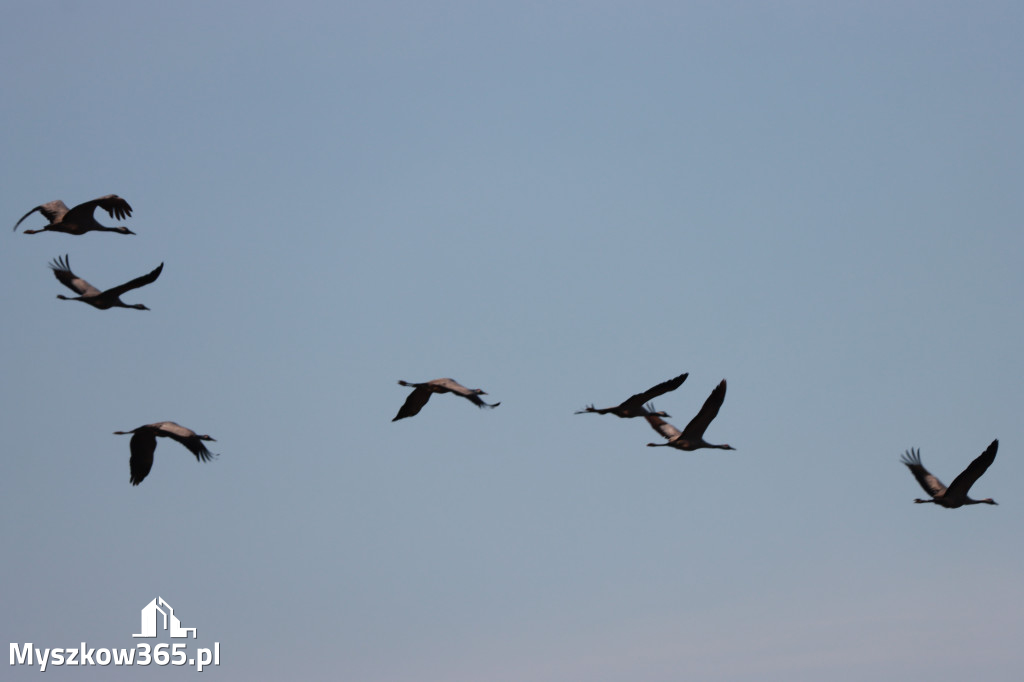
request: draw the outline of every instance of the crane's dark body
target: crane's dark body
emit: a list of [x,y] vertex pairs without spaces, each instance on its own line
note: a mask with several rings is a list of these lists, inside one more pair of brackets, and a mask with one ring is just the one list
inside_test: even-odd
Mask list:
[[649,447],[667,446],[686,451],[693,451],[698,449],[707,448],[734,450],[729,444],[711,444],[706,442],[703,437],[706,430],[710,424],[717,415],[725,397],[727,381],[723,379],[706,400],[698,414],[689,422],[682,432],[653,413],[644,417],[652,427],[669,442],[663,443],[648,443]]
[[182,444],[196,457],[197,461],[208,461],[217,455],[210,453],[202,441],[216,441],[208,435],[198,435],[192,430],[170,421],[166,421],[141,426],[129,431],[114,432],[115,436],[132,434],[130,445],[131,456],[130,461],[131,482],[133,486],[139,485],[150,472],[153,464],[157,437],[169,437]]
[[688,378],[688,372],[661,383],[641,393],[636,394],[614,407],[597,409],[593,405],[589,405],[583,410],[575,412],[575,414],[593,413],[598,414],[613,414],[621,418],[627,418],[642,417],[651,414],[663,417],[670,417],[666,412],[655,412],[644,405],[654,398],[676,389]]
[[128,291],[144,286],[153,282],[159,277],[163,267],[163,263],[146,275],[141,276],[121,285],[102,291],[97,289],[83,279],[75,275],[70,269],[67,254],[62,258],[56,258],[50,265],[56,278],[67,287],[80,295],[76,297],[56,296],[62,300],[77,300],[88,304],[98,309],[104,310],[114,307],[132,308],[142,310],[149,310],[144,304],[125,304],[120,299],[120,295]]
[[971,462],[965,470],[954,479],[951,485],[947,488],[921,464],[919,450],[912,449],[905,452],[901,459],[924,490],[930,495],[932,499],[915,499],[914,503],[933,503],[946,508],[958,508],[962,506],[982,503],[996,505],[995,501],[990,498],[975,500],[968,497],[969,490],[994,461],[998,448],[998,439],[995,439],[984,452]]
[[441,378],[422,383],[412,383],[401,380],[397,381],[400,385],[414,388],[392,421],[414,416],[424,407],[433,393],[453,393],[465,398],[479,407],[495,408],[501,403],[489,404],[483,401],[479,396],[487,393],[479,389],[469,389],[450,378]]
[[123,234],[135,234],[125,226],[109,227],[99,224],[94,217],[94,210],[98,207],[104,209],[113,218],[121,220],[131,215],[132,209],[128,202],[116,195],[111,194],[78,205],[69,210],[62,200],[52,201],[33,208],[20,219],[14,227],[15,232],[22,221],[37,211],[49,220],[49,224],[39,229],[25,230],[23,234],[34,234],[47,231],[78,235],[93,231],[117,232]]

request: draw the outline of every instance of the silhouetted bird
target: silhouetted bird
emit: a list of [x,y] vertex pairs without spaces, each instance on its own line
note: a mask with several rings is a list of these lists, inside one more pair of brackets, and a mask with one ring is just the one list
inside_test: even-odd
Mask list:
[[583,410],[575,412],[575,414],[591,413],[600,414],[613,414],[622,418],[629,418],[645,416],[651,414],[663,417],[671,417],[666,412],[654,412],[644,407],[646,403],[654,398],[676,389],[687,379],[689,373],[684,373],[670,380],[661,383],[641,393],[636,394],[614,407],[596,409],[593,405],[589,405]]
[[98,231],[117,232],[123,234],[136,234],[126,227],[107,227],[99,224],[94,217],[94,210],[98,207],[106,210],[111,217],[121,220],[132,214],[131,206],[123,199],[116,195],[111,194],[80,204],[69,210],[60,199],[37,206],[23,216],[14,227],[15,232],[21,222],[37,210],[50,221],[48,225],[36,230],[25,230],[23,234],[34,234],[46,231],[59,232],[76,235],[80,235],[90,231]]
[[144,304],[125,304],[120,299],[120,295],[128,291],[144,286],[153,282],[159,277],[163,267],[163,263],[146,275],[141,276],[121,285],[102,291],[97,289],[83,279],[75,275],[70,269],[67,254],[63,259],[59,258],[52,262],[50,266],[59,282],[80,295],[76,297],[68,297],[61,295],[56,295],[59,300],[78,300],[103,310],[113,307],[132,308],[142,310],[149,310]]
[[650,425],[659,433],[669,441],[665,443],[648,443],[648,446],[668,446],[687,451],[691,451],[703,448],[711,448],[731,450],[736,449],[727,444],[720,445],[707,443],[702,436],[710,424],[717,415],[725,397],[726,389],[726,382],[724,378],[717,387],[711,393],[698,413],[687,425],[682,432],[656,415],[651,414],[645,416]]
[[501,403],[489,404],[480,399],[479,395],[488,395],[480,389],[469,389],[450,378],[441,378],[423,383],[412,383],[401,380],[397,381],[400,385],[414,388],[392,421],[416,415],[428,401],[433,393],[454,393],[467,399],[479,407],[487,407],[492,408],[497,407]]
[[951,485],[947,488],[933,475],[926,470],[921,463],[919,450],[912,449],[905,452],[901,460],[909,469],[923,489],[930,495],[933,499],[915,499],[914,503],[933,503],[946,508],[956,508],[966,505],[984,503],[993,505],[998,504],[991,498],[976,500],[967,497],[970,488],[985,472],[995,459],[998,447],[998,439],[996,439],[959,475],[954,479]]
[[142,426],[130,431],[116,431],[115,435],[132,435],[130,442],[130,468],[132,485],[137,485],[144,480],[152,468],[157,437],[170,437],[183,445],[200,461],[208,461],[216,455],[210,453],[202,441],[216,441],[208,435],[198,435],[193,431],[174,422],[166,421]]

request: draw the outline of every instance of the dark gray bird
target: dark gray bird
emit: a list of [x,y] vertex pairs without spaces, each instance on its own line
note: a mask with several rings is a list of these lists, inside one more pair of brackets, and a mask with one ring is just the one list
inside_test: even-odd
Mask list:
[[712,448],[730,450],[736,449],[727,444],[711,444],[706,442],[703,437],[706,430],[717,415],[725,397],[726,391],[726,380],[723,379],[717,387],[711,393],[696,416],[689,422],[682,432],[677,429],[654,414],[645,415],[646,420],[661,435],[669,441],[665,443],[648,443],[648,446],[668,446],[687,451],[691,451],[703,448]]
[[636,394],[614,407],[596,409],[593,405],[589,405],[583,410],[575,412],[575,414],[591,413],[600,414],[613,414],[622,418],[629,418],[645,416],[651,414],[663,417],[671,417],[663,411],[654,412],[645,407],[645,403],[655,398],[678,388],[688,378],[688,372],[674,378],[659,384],[641,393]]
[[76,297],[56,296],[62,300],[79,300],[102,310],[117,307],[132,308],[142,310],[150,310],[144,304],[125,304],[120,300],[120,296],[128,291],[144,286],[153,282],[159,277],[163,267],[163,262],[151,272],[120,285],[103,291],[97,289],[83,279],[75,275],[70,269],[67,254],[62,258],[58,258],[51,262],[50,266],[58,280],[67,287],[80,295]]
[[921,463],[919,450],[911,449],[905,452],[901,460],[909,469],[923,489],[930,495],[932,499],[915,499],[914,503],[933,503],[946,508],[957,508],[962,506],[982,503],[996,505],[995,501],[990,498],[975,500],[967,496],[970,488],[985,472],[994,461],[998,447],[998,439],[996,439],[961,473],[956,477],[947,489],[937,478],[926,470]]
[[130,468],[132,485],[139,485],[146,477],[152,468],[157,437],[170,437],[183,445],[200,461],[208,461],[217,456],[209,452],[203,441],[216,442],[210,435],[198,435],[193,431],[174,422],[166,421],[142,426],[130,431],[116,431],[114,435],[132,435],[130,442]]
[[99,224],[94,217],[94,210],[98,207],[106,210],[111,217],[120,220],[131,215],[132,209],[128,202],[116,195],[111,194],[80,204],[69,210],[62,200],[56,200],[37,206],[23,216],[14,227],[14,231],[30,215],[37,211],[49,220],[49,224],[37,230],[25,230],[23,234],[34,234],[46,231],[60,232],[75,235],[80,235],[90,231],[117,232],[123,234],[136,234],[126,227],[107,227]]
[[397,381],[400,385],[414,388],[392,421],[416,415],[428,401],[433,393],[454,393],[467,399],[479,407],[487,407],[492,408],[497,407],[501,403],[489,404],[478,397],[487,393],[479,389],[469,389],[450,378],[440,378],[424,383],[412,383],[401,380]]

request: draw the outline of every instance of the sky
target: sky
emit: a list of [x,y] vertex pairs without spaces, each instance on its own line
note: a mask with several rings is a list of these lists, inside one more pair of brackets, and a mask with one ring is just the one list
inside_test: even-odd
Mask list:
[[[4,234],[0,255],[6,333],[0,335],[4,464],[0,484],[0,640],[44,648],[131,648],[142,608],[159,595],[196,634],[187,651],[220,645],[220,665],[202,671],[217,680],[294,679],[378,682],[765,680],[1020,679],[1024,622],[1024,497],[1022,258],[1024,251],[1024,6],[1014,2],[258,2],[64,2],[5,2],[0,9],[0,127],[6,132],[0,203],[11,227],[30,208],[58,198],[72,205],[115,192],[134,207],[123,223],[137,234]],[[686,371],[687,382],[655,403],[681,429],[724,377],[729,393],[706,438],[736,451],[646,448],[660,437],[643,421],[573,413],[588,404],[604,407]],[[997,437],[1000,453],[971,493],[1000,503],[950,510],[912,503],[924,494],[899,458],[918,447],[925,466],[947,484]],[[130,486],[128,438],[111,433],[166,419],[215,437],[216,461],[201,464],[176,442],[161,439],[149,478]],[[66,253],[74,272],[103,289],[166,265],[158,281],[123,297],[151,310],[102,310],[54,298],[67,293],[46,265]],[[444,376],[486,391],[493,411],[438,395],[415,418],[391,422],[413,383]],[[192,666],[47,668],[54,679],[162,679],[194,675]],[[7,665],[5,679],[34,679],[39,666]]]

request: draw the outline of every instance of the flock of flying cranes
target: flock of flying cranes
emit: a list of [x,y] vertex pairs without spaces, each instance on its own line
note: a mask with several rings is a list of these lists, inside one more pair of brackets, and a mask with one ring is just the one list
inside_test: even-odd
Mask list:
[[[643,417],[667,442],[646,444],[651,447],[664,446],[690,451],[706,448],[734,450],[729,444],[712,444],[704,441],[704,434],[723,404],[727,385],[724,378],[713,390],[697,414],[682,431],[665,421],[671,415],[654,409],[652,400],[680,387],[689,375],[685,373],[628,398],[617,406],[599,409],[589,405],[575,414],[613,414],[621,418]],[[101,208],[118,221],[131,216],[131,206],[121,197],[111,194],[68,208],[60,199],[37,206],[25,214],[14,226],[15,231],[24,220],[37,211],[49,221],[43,228],[24,230],[25,235],[49,231],[78,235],[93,231],[113,232],[135,235],[126,226],[106,227],[97,222],[94,216],[95,208]],[[914,503],[933,503],[946,508],[983,503],[993,505],[998,504],[990,498],[975,500],[968,497],[969,490],[995,460],[999,440],[993,440],[986,450],[978,457],[946,487],[920,463],[920,451],[912,449],[905,452],[901,459],[931,499],[915,499]],[[200,461],[208,461],[217,455],[210,453],[202,441],[216,441],[208,435],[201,435],[174,422],[166,421],[141,426],[129,431],[115,431],[115,435],[130,435],[130,482],[139,485],[152,469],[157,437],[168,437],[182,444]],[[101,291],[73,273],[66,255],[49,264],[59,282],[78,294],[74,297],[56,296],[62,300],[79,300],[101,310],[117,307],[149,310],[144,304],[125,304],[120,299],[120,295],[156,281],[163,269],[163,263],[149,273],[117,286]],[[479,397],[488,394],[480,389],[469,389],[449,377],[414,384],[399,379],[399,384],[413,389],[392,421],[414,416],[420,412],[433,394],[452,393],[467,399],[478,407],[496,408],[500,403],[488,404]]]
[[[24,230],[24,234],[35,234],[48,231],[79,235],[92,231],[114,232],[135,235],[126,227],[106,227],[96,221],[94,215],[95,208],[102,208],[113,218],[120,220],[132,215],[132,208],[125,199],[111,194],[80,204],[69,210],[60,199],[37,206],[24,215],[15,225],[14,230],[33,213],[38,211],[50,222],[40,229]],[[183,445],[200,461],[207,461],[216,456],[210,453],[202,441],[215,441],[208,435],[201,435],[174,422],[165,421],[141,426],[129,431],[115,431],[115,435],[133,434],[130,443],[130,480],[133,486],[140,484],[150,472],[153,464],[157,437],[170,437]],[[71,271],[67,256],[53,260],[50,265],[57,280],[76,293],[76,297],[56,296],[62,300],[79,300],[101,310],[117,307],[150,310],[143,304],[126,304],[119,299],[122,294],[154,282],[163,270],[163,263],[149,273],[117,286],[101,291]]]

